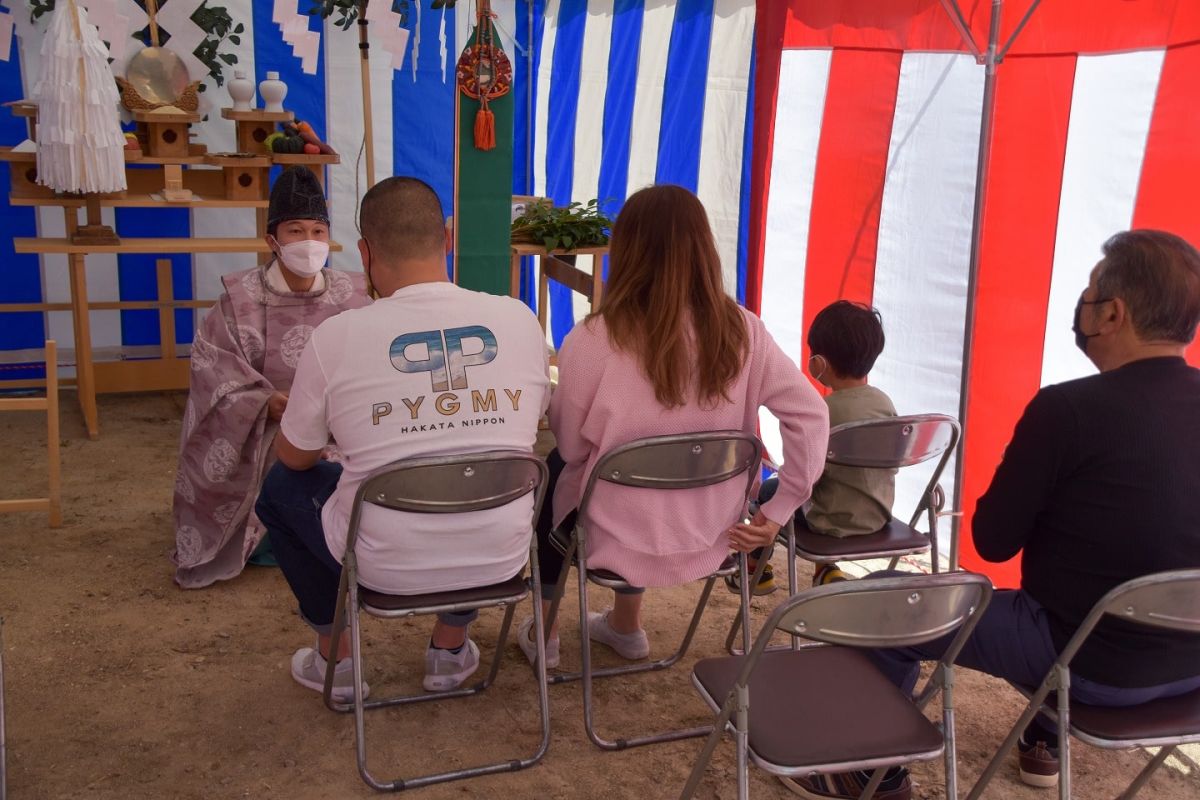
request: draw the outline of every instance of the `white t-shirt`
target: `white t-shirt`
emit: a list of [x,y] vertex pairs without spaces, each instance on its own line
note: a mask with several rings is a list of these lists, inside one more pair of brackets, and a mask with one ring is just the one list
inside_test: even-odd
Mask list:
[[[300,359],[281,428],[291,445],[307,450],[322,449],[333,439],[344,456],[344,470],[334,494],[323,507],[322,518],[329,551],[340,560],[344,553],[350,511],[358,485],[372,471],[400,459],[507,449],[531,452],[549,400],[548,365],[543,333],[533,313],[517,300],[466,290],[448,282],[410,285],[366,307],[344,312],[318,325]],[[360,582],[369,588],[397,595],[462,589],[505,581],[517,573],[527,561],[534,496],[528,495],[503,507],[467,514],[416,514],[365,504],[357,543]]]

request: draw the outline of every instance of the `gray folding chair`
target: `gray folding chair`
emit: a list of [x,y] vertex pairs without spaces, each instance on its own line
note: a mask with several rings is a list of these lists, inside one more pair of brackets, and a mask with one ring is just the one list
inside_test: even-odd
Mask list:
[[[546,463],[529,452],[497,451],[459,456],[410,459],[397,462],[370,473],[358,489],[352,509],[330,647],[334,653],[348,620],[350,631],[354,686],[363,685],[363,667],[359,610],[379,618],[392,619],[495,607],[506,609],[490,671],[481,682],[453,690],[366,701],[356,690],[352,704],[336,703],[332,698],[335,659],[330,659],[324,687],[325,704],[332,710],[355,713],[357,767],[364,781],[376,790],[395,791],[466,778],[524,769],[540,761],[549,747],[550,729],[544,660],[544,629],[540,603],[541,585],[537,557],[537,539],[531,532],[544,498],[547,476]],[[479,694],[496,678],[516,605],[533,591],[535,632],[539,657],[536,668],[542,737],[533,756],[412,778],[380,781],[369,772],[366,761],[364,710]],[[417,595],[389,595],[358,585],[358,558],[355,548],[364,503],[389,509],[417,513],[461,513],[486,510],[505,505],[531,493],[535,494],[530,526],[530,583],[519,573],[503,583],[469,589]]]
[[[861,580],[816,587],[788,598],[768,619],[747,656],[730,656],[701,660],[693,669],[693,683],[718,717],[680,798],[692,798],[724,730],[729,729],[735,741],[739,800],[749,797],[748,761],[777,776],[798,776],[855,770],[875,770],[861,797],[871,798],[889,767],[945,755],[947,798],[956,798],[956,773],[953,690],[953,663],[990,600],[992,588],[986,577],[968,572]],[[861,649],[912,646],[955,632],[959,632],[915,703],[882,674]],[[794,650],[766,651],[775,630],[822,644]],[[941,731],[921,712],[940,689],[944,713]]]
[[745,492],[739,495],[743,512],[759,472],[762,447],[757,437],[737,431],[719,431],[643,438],[615,448],[602,456],[590,473],[572,531],[555,531],[551,541],[564,553],[564,567],[559,577],[546,628],[551,628],[565,590],[568,565],[575,564],[578,573],[582,672],[552,675],[553,684],[582,679],[585,728],[590,739],[602,749],[613,750],[706,735],[711,729],[707,726],[611,740],[601,737],[594,728],[592,682],[596,678],[666,669],[680,660],[691,644],[716,580],[741,571],[742,600],[741,615],[748,631],[750,601],[744,553],[736,560],[727,557],[718,570],[708,576],[681,644],[671,656],[646,663],[598,669],[592,667],[590,641],[587,629],[588,604],[587,587],[589,582],[615,589],[629,586],[622,577],[608,570],[588,568],[586,555],[588,514],[596,486],[600,481],[625,487],[656,490],[681,490],[715,485],[741,477],[745,482]]
[[[960,439],[960,423],[949,415],[925,414],[865,420],[837,425],[830,433],[826,464],[875,469],[898,469],[920,464],[941,456],[908,524],[894,518],[878,532],[853,537],[835,537],[814,532],[807,527],[799,514],[791,525],[781,528],[780,538],[787,549],[789,592],[798,592],[796,556],[820,564],[891,557],[891,568],[895,567],[901,556],[931,550],[932,572],[939,573],[938,534],[938,514],[944,503],[944,494],[938,482]],[[949,559],[952,569],[956,569],[958,560],[957,537],[952,531]],[[738,653],[734,646],[739,622],[735,619],[727,637],[726,646],[731,653]],[[923,514],[927,518],[928,533],[915,529]]]
[[1200,690],[1136,706],[1117,708],[1089,706],[1069,700],[1071,660],[1106,615],[1147,626],[1200,634],[1200,569],[1162,572],[1122,583],[1099,600],[1072,637],[1038,688],[1010,684],[1029,699],[1028,705],[973,788],[967,800],[979,798],[1025,728],[1039,712],[1058,723],[1060,769],[1059,797],[1066,800],[1071,796],[1070,736],[1101,749],[1161,748],[1120,797],[1124,800],[1132,799],[1179,744],[1200,742]]

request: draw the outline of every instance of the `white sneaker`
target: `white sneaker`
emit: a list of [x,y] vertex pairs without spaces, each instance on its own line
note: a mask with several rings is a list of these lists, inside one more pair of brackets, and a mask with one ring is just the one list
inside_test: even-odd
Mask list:
[[591,640],[607,645],[623,657],[630,660],[640,660],[648,657],[650,650],[648,638],[644,630],[639,630],[633,633],[626,634],[618,633],[611,628],[608,619],[611,609],[601,612],[588,612],[588,633]]
[[457,688],[478,669],[480,662],[478,646],[468,637],[462,649],[457,653],[431,646],[427,648],[425,659],[425,675],[423,683],[424,690],[432,692],[449,691]]
[[[531,664],[535,664],[537,655],[536,644],[533,638],[534,619],[530,617],[519,624],[517,631],[517,642]],[[547,670],[558,668],[560,661],[560,640],[558,636],[553,636],[548,641],[545,648]]]
[[[323,693],[327,665],[327,661],[313,648],[307,647],[296,650],[291,663],[291,674],[296,682],[319,693]],[[344,658],[336,664],[331,698],[338,703],[351,703],[354,698],[354,686],[352,665],[350,658]],[[364,701],[369,695],[369,685],[364,681],[362,685],[362,694]]]

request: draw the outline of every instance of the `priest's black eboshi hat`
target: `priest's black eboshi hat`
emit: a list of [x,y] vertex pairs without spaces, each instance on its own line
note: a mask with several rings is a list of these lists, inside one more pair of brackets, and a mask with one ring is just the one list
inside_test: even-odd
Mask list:
[[267,225],[269,231],[273,231],[278,224],[296,219],[316,220],[329,224],[328,209],[324,193],[316,177],[308,168],[301,166],[291,166],[282,171],[272,187],[270,195]]

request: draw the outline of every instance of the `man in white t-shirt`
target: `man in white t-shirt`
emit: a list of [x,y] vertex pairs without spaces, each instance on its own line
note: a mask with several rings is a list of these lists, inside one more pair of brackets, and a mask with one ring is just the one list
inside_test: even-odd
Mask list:
[[[279,460],[265,480],[255,509],[269,532],[276,558],[299,603],[302,616],[318,634],[318,648],[301,648],[292,659],[292,675],[304,686],[321,692],[351,507],[359,483],[372,471],[400,459],[505,449],[531,451],[550,397],[546,351],[541,328],[529,309],[516,300],[461,289],[447,280],[445,256],[450,245],[438,198],[427,185],[413,178],[388,178],[371,189],[361,202],[359,247],[367,278],[381,297],[374,304],[327,319],[315,331],[301,356],[276,444]],[[505,581],[524,569],[528,554],[533,498],[530,494],[506,506],[468,514],[414,514],[365,505],[357,543],[361,584],[392,594],[418,594],[483,586]],[[479,650],[466,634],[473,613],[439,615],[426,656],[425,690],[440,691],[456,688],[479,667]],[[346,638],[342,638],[335,675],[335,697],[348,702],[354,691]],[[320,458],[332,439],[345,458],[342,466]]]

